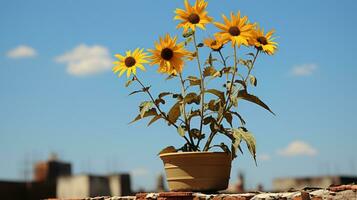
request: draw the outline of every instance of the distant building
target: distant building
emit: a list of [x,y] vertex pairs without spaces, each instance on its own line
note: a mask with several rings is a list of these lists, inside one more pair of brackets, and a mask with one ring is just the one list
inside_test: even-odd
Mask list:
[[156,192],[165,192],[167,191],[165,183],[165,179],[163,175],[164,174],[160,174],[157,176],[156,183]]
[[39,162],[35,164],[34,169],[34,181],[37,182],[48,182],[57,181],[57,178],[61,176],[70,176],[71,174],[71,164],[66,162],[60,161],[57,158],[57,156],[51,156],[49,160],[47,161]]
[[129,174],[121,173],[123,174],[113,174],[106,177],[109,179],[109,184],[111,196],[127,196],[132,195],[131,184],[131,179]]
[[78,175],[74,176],[60,177],[57,182],[57,198],[64,199],[83,198],[87,197],[104,196],[126,196],[131,194],[130,179],[129,174],[120,174],[116,175],[103,176],[87,175]]
[[56,185],[58,177],[64,175],[71,175],[71,164],[63,162],[57,160],[57,156],[53,153],[48,160],[49,161],[39,162],[35,164],[33,173],[34,181],[0,181],[0,193],[2,199],[23,200],[35,200],[56,197]]
[[59,161],[56,155],[54,154],[50,156],[48,161],[39,162],[35,164],[33,173],[34,181],[27,182],[23,181],[4,181],[0,180],[0,191],[1,199],[22,200],[35,200],[53,198],[81,198],[97,196],[122,196],[131,195],[132,191],[131,192],[130,174],[116,174],[105,176],[83,175],[72,176],[71,164],[63,161]]
[[326,188],[332,185],[337,185],[355,183],[357,182],[357,177],[347,176],[322,176],[318,177],[312,177],[290,178],[280,178],[273,180],[273,190],[276,191],[287,191],[291,189],[298,189],[296,190],[302,189],[306,187]]

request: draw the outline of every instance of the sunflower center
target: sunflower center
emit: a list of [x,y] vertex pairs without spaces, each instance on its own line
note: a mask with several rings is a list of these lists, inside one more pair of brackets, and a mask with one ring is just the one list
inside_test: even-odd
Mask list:
[[217,41],[214,41],[210,44],[213,46],[217,45]]
[[198,15],[194,13],[193,13],[189,15],[188,20],[190,23],[195,24],[199,23],[200,22],[200,18],[199,15]]
[[238,27],[234,26],[232,27],[230,27],[228,31],[232,36],[236,36],[240,35],[241,32],[240,31]]
[[165,60],[170,60],[173,56],[174,53],[172,49],[168,48],[164,48],[161,52],[161,57]]
[[130,56],[126,58],[124,62],[126,63],[124,64],[128,67],[131,67],[135,65],[136,64],[136,60],[131,56]]
[[262,36],[260,37],[258,37],[257,40],[260,44],[267,45],[268,43],[266,38]]

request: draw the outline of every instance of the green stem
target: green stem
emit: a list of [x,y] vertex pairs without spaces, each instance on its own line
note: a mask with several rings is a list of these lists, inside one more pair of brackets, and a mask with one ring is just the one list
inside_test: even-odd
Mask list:
[[[197,46],[196,35],[194,31],[193,36],[194,45],[195,47],[197,56],[197,60],[199,72],[200,74],[201,82],[200,86],[201,92],[200,97],[201,95],[201,103],[200,101],[201,106],[201,110],[200,115],[201,119],[200,126],[200,134],[202,135],[203,124],[204,114],[204,99],[205,95],[204,78],[202,72],[201,64],[199,56],[199,50]],[[199,140],[196,146],[197,149],[199,146]]]
[[235,80],[235,76],[237,72],[237,49],[235,44],[234,46],[234,65],[233,74],[232,76],[231,83],[230,87],[228,91],[228,94],[225,105],[225,108],[224,111],[227,107],[227,105],[229,101],[232,94],[232,90],[234,85]]
[[[190,141],[193,145],[195,148],[192,150],[197,150],[195,144],[194,146],[194,141],[190,133],[190,124],[187,118],[185,106],[185,102],[183,100],[182,108],[184,117],[184,121],[186,126]],[[186,91],[183,78],[181,73],[179,73],[180,81],[181,82],[182,94],[182,95],[184,99],[186,95]]]
[[[257,49],[256,53],[253,59],[251,68],[249,69],[247,74],[245,78],[242,78],[243,80],[246,84],[247,86],[247,81],[251,72],[253,69],[255,65],[256,60],[260,51],[261,50]],[[227,110],[230,110],[233,105],[232,104],[228,106]],[[239,89],[236,91],[240,91],[242,88],[242,84]]]
[[[147,93],[150,98],[152,102],[155,106],[162,116],[168,123],[172,125],[173,125],[177,130],[178,126],[170,120],[167,116],[160,108],[156,103],[155,105],[155,100],[152,95],[148,89],[144,89],[146,88],[142,82],[140,81],[136,75],[134,75],[134,79],[142,86],[143,90]],[[192,145],[189,140],[188,140],[186,136],[184,136],[184,138],[188,144],[192,147],[194,147],[194,146],[193,142]]]
[[[233,73],[231,81],[231,83],[230,87],[228,91],[228,95],[226,101],[224,105],[224,108],[222,112],[218,117],[217,124],[221,124],[222,121],[224,117],[224,115],[226,111],[228,102],[229,102],[231,94],[232,94],[233,84],[234,86],[235,77],[237,70],[237,49],[235,44],[234,47],[234,66]],[[208,151],[211,143],[214,137],[217,132],[215,131],[213,131],[209,136],[209,137],[206,143],[203,151]]]
[[254,65],[256,61],[258,55],[260,51],[261,50],[257,49],[256,53],[253,59],[251,68],[249,68],[246,78],[244,79],[245,83],[248,79],[250,74],[254,67]]
[[[261,50],[257,49],[256,54],[254,56],[252,63],[252,65],[248,70],[247,74],[245,78],[242,76],[241,77],[243,81],[244,81],[246,85],[248,85],[247,83],[249,76],[250,75],[252,70],[253,70],[256,60],[260,51]],[[240,91],[242,89],[242,85],[240,85],[239,89],[236,91]]]
[[[226,60],[225,60],[223,55],[220,49],[218,52],[222,60],[223,64],[225,68],[227,67],[226,62]],[[228,77],[229,75],[227,72],[226,76],[226,80],[228,81]]]

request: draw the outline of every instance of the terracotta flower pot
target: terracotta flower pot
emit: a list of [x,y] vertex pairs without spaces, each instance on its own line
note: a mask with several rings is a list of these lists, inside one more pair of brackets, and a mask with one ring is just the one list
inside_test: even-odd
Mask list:
[[169,188],[172,191],[217,191],[226,189],[228,186],[230,176],[231,166],[231,155],[227,153],[223,152],[177,152],[175,153],[165,153],[160,155],[160,157],[163,161]]

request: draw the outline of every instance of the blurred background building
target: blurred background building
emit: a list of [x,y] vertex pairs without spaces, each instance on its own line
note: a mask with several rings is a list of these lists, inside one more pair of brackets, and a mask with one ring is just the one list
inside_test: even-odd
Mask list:
[[82,198],[92,196],[125,196],[132,195],[130,175],[126,173],[120,173],[103,176],[87,174],[76,175],[72,175],[71,163],[60,161],[54,153],[47,161],[41,161],[34,164],[33,176],[33,180],[29,181],[4,181],[0,180],[0,193],[2,199],[21,200],[35,200],[47,198]]
[[357,176],[319,176],[315,177],[309,177],[287,178],[280,178],[273,180],[273,190],[276,191],[287,191],[291,189],[302,189],[307,187],[318,188],[326,188],[332,185],[341,185],[346,184],[357,183]]

